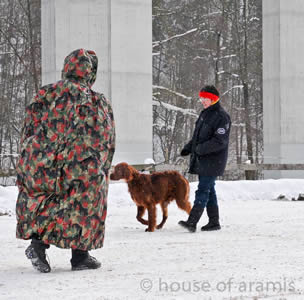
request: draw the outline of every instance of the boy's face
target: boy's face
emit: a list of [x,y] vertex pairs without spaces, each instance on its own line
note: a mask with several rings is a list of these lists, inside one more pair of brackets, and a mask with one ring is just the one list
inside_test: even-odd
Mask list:
[[200,98],[201,101],[204,108],[205,109],[212,105],[212,100],[207,98]]

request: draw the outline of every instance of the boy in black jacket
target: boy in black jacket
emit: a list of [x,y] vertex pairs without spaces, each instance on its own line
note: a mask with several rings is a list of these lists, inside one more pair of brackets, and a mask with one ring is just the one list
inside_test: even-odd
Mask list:
[[201,228],[202,231],[220,230],[219,213],[216,192],[214,187],[217,176],[223,175],[227,163],[229,138],[231,123],[230,116],[222,107],[219,102],[219,91],[213,86],[208,85],[201,89],[199,95],[204,108],[196,122],[194,133],[192,138],[189,143],[185,145],[181,152],[182,157],[191,154],[190,161],[190,166],[189,173],[199,175],[199,182],[195,197],[194,205],[187,221],[180,221],[178,224],[192,232],[196,232],[196,224],[197,224],[201,217],[206,206],[209,223]]

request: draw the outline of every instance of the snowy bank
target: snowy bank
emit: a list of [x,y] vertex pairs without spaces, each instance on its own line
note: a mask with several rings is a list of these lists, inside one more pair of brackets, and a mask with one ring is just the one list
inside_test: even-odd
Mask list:
[[[304,193],[304,179],[281,179],[277,180],[242,181],[216,181],[216,188],[218,195],[219,201],[230,201],[239,200],[243,201],[252,200],[271,200],[275,199],[281,194],[285,195],[288,199],[297,198],[300,193]],[[127,191],[127,185],[124,183],[115,183],[110,184],[109,195],[109,206],[113,205],[118,206],[133,205],[130,197]],[[14,213],[16,200],[18,193],[17,187],[0,187],[0,213]],[[193,202],[194,199],[194,195],[198,182],[193,182],[191,185],[191,192],[190,197]]]
[[220,200],[245,200],[272,200],[276,199],[280,195],[285,195],[289,199],[293,198],[297,198],[300,193],[304,193],[304,179],[277,179],[279,180],[267,179],[269,180],[247,181],[218,181],[217,184],[216,189]]

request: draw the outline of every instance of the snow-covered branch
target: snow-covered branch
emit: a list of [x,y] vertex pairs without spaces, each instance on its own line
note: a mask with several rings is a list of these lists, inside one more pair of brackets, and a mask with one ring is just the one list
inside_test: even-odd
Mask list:
[[15,54],[14,52],[0,52],[0,55]]
[[196,58],[195,56],[193,60],[204,60],[208,59],[208,56],[203,57],[199,56],[196,56]]
[[196,28],[192,29],[184,33],[175,35],[171,37],[170,37],[167,39],[161,41],[157,41],[153,42],[153,48],[156,47],[157,47],[162,44],[172,40],[176,38],[184,37],[185,36],[192,33],[197,31],[198,29],[199,28]]
[[232,54],[231,55],[227,55],[222,57],[216,58],[218,57],[214,58],[215,61],[228,58],[236,57],[238,55]]
[[8,153],[4,154],[0,154],[0,157],[19,157],[19,154],[17,153]]
[[159,100],[152,100],[152,105],[159,106],[161,106],[168,110],[173,111],[178,111],[186,115],[189,115],[197,118],[198,116],[193,109],[185,109],[166,103],[165,103]]
[[191,100],[192,98],[178,92],[174,91],[162,86],[158,86],[154,85],[153,86],[154,89],[158,89],[168,91],[168,92],[180,97],[181,97],[187,100]]
[[230,76],[238,78],[239,76],[240,75],[236,74],[222,70],[222,71],[217,72],[218,75],[225,74],[230,75]]
[[245,123],[232,123],[231,125],[234,127],[245,127]]
[[242,85],[236,85],[232,87],[228,90],[221,95],[223,96],[225,95],[234,89],[238,88],[241,89],[245,86]]

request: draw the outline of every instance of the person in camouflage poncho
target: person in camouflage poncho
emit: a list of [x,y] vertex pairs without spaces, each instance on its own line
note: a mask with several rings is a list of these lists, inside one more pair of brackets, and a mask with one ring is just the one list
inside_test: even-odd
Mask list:
[[[70,248],[81,253],[83,259],[88,256],[86,251],[99,248],[103,246],[107,205],[107,198],[109,179],[109,172],[115,148],[115,129],[111,104],[103,95],[93,91],[91,87],[95,81],[98,62],[96,54],[92,51],[80,49],[74,51],[66,57],[62,74],[62,80],[42,87],[26,110],[26,117],[21,139],[20,158],[17,167],[17,183],[19,191],[16,207],[17,224],[16,237],[22,239],[32,239],[47,248],[49,244],[62,248]],[[30,251],[26,254],[30,259],[36,254]]]

